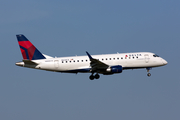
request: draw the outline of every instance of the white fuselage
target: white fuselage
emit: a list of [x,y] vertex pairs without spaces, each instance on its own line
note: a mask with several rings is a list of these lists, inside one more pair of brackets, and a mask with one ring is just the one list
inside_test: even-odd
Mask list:
[[[160,57],[155,55],[154,53],[146,52],[138,52],[136,53],[122,53],[112,54],[96,55],[92,55],[93,58],[98,60],[110,66],[119,65],[123,67],[123,71],[125,69],[129,69],[148,68],[162,66],[167,64],[167,61]],[[32,60],[33,62],[38,63],[37,65],[25,64],[23,63],[25,62],[20,62],[16,63],[16,65],[21,66],[44,70],[62,72],[74,73],[81,72],[91,72],[90,69],[91,69],[89,57],[87,56],[73,56],[71,57],[65,57],[53,58],[49,58],[37,60]]]

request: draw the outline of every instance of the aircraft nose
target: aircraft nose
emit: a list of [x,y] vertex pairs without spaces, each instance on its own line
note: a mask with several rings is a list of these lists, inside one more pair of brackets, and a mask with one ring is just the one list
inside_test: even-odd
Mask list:
[[169,63],[166,61],[167,60],[162,59],[162,63],[165,65]]

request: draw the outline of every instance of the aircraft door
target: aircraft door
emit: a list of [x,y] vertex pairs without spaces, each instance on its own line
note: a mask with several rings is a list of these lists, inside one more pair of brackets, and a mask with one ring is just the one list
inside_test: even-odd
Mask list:
[[54,66],[57,70],[59,66],[59,60],[54,60]]
[[148,63],[149,61],[149,55],[147,54],[144,55],[145,59],[145,63]]

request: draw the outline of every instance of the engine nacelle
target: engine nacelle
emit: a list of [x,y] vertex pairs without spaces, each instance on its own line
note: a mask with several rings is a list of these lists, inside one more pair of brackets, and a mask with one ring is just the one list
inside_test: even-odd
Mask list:
[[109,68],[105,70],[109,73],[105,73],[108,74],[121,73],[123,69],[122,66],[118,65],[116,66],[112,66]]

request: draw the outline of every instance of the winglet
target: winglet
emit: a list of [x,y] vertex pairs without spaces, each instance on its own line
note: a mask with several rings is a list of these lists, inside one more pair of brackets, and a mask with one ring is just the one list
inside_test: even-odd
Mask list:
[[91,55],[86,51],[87,54],[90,60],[93,59]]

